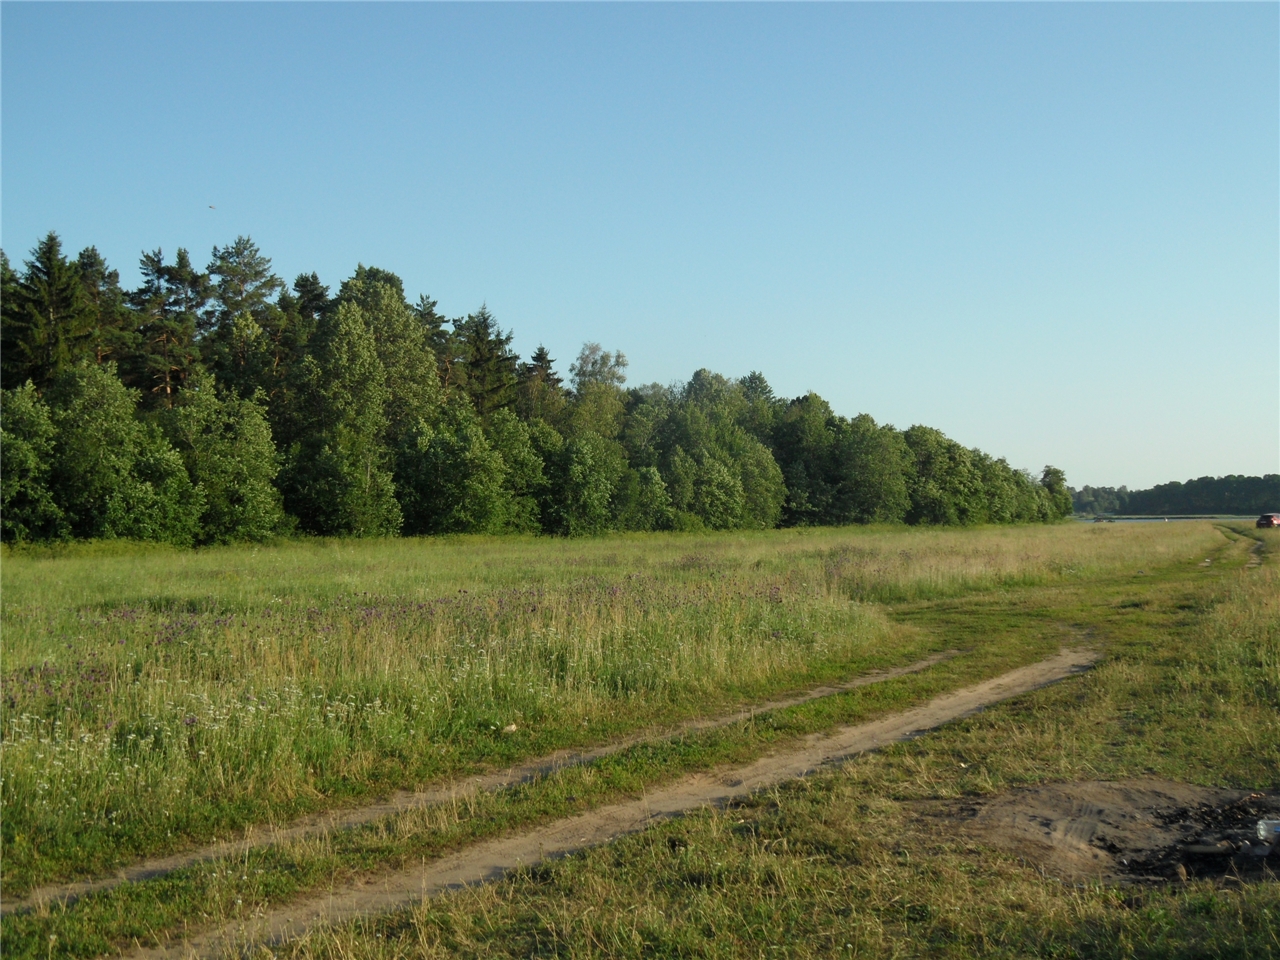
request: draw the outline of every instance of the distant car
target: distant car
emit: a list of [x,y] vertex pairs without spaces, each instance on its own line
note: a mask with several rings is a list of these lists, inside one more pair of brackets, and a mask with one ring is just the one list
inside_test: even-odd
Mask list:
[[1273,528],[1280,527],[1280,513],[1267,513],[1260,516],[1256,523],[1256,528]]

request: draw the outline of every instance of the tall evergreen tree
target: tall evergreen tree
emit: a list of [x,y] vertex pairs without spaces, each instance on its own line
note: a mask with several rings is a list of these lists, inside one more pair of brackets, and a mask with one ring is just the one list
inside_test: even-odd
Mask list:
[[519,364],[518,377],[521,382],[538,381],[558,390],[563,384],[563,380],[556,372],[554,367],[555,359],[550,357],[549,351],[545,346],[540,344],[531,357],[529,362]]
[[[411,308],[422,327],[437,362],[437,369],[440,382],[446,392],[460,387],[465,380],[464,359],[458,338],[453,331],[445,329],[446,318],[437,311],[438,302],[425,295],[420,295],[418,302]],[[456,325],[462,321],[454,321]]]
[[330,305],[329,288],[321,283],[317,274],[313,272],[309,274],[299,274],[293,285],[293,295],[298,314],[309,329],[309,333],[314,333],[315,326]]
[[18,352],[18,339],[24,328],[18,305],[19,287],[19,277],[13,269],[6,254],[0,249],[0,386],[4,389],[19,389],[26,381],[18,379],[27,369]]
[[463,360],[465,379],[462,386],[483,419],[495,410],[513,406],[516,395],[518,356],[509,348],[514,334],[502,331],[487,306],[483,305],[476,313],[455,324],[455,330]]
[[215,373],[220,386],[249,399],[261,390],[270,395],[280,387],[282,357],[286,354],[286,315],[274,298],[284,289],[284,282],[272,272],[271,262],[250,238],[242,236],[228,247],[214,247],[208,270],[213,286],[211,302],[201,321],[202,348],[205,364]]
[[223,247],[214,246],[207,270],[214,283],[213,307],[202,320],[202,329],[215,329],[229,323],[239,314],[248,314],[264,328],[271,326],[269,315],[273,311],[275,297],[284,287],[283,281],[272,272],[272,263],[249,237],[239,236],[233,244]]
[[0,317],[0,369],[5,389],[17,388],[30,379],[40,391],[45,389],[60,372],[71,367],[92,353],[96,317],[85,292],[77,266],[63,255],[60,238],[52,230],[33,250],[22,274],[7,292]]
[[288,449],[296,437],[300,419],[306,412],[299,409],[298,376],[302,362],[307,355],[322,319],[332,306],[328,287],[321,283],[317,273],[301,274],[295,279],[292,290],[281,294],[278,304],[283,316],[283,330],[272,359],[268,388],[264,390],[267,400],[267,410],[273,436],[281,449]]
[[564,411],[566,401],[562,378],[554,370],[555,361],[545,346],[540,344],[528,362],[519,364],[517,371],[518,382],[516,408],[521,418],[525,420],[541,419],[550,422],[558,422]]
[[110,269],[95,247],[90,246],[78,255],[76,263],[87,302],[94,317],[94,332],[92,338],[92,353],[94,361],[101,363],[111,360],[118,361],[135,351],[138,339],[133,316],[127,305],[126,296],[120,285],[118,271]]
[[196,339],[201,312],[209,299],[208,276],[195,270],[185,249],[179,248],[174,264],[166,264],[161,249],[142,255],[139,266],[144,283],[127,298],[136,315],[137,341],[133,353],[122,359],[122,376],[128,384],[141,390],[145,406],[171,408],[184,384],[198,368],[200,351]]

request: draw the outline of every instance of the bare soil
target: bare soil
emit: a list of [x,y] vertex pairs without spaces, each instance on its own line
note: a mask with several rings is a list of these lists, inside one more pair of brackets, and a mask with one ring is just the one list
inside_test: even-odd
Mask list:
[[1097,657],[1089,651],[1065,650],[1053,657],[937,698],[918,707],[875,721],[806,737],[785,750],[745,766],[693,775],[627,802],[611,805],[523,832],[472,845],[458,853],[402,871],[383,874],[179,941],[127,954],[135,960],[248,953],[254,945],[271,946],[299,936],[316,927],[394,910],[454,889],[498,879],[514,869],[569,854],[641,830],[654,823],[710,805],[721,805],[792,778],[805,776],[830,763],[911,738],[996,703],[1088,670]]
[[939,829],[960,829],[965,835],[1038,866],[1045,874],[1069,881],[1095,880],[1160,884],[1200,878],[1231,882],[1275,882],[1280,871],[1280,849],[1260,842],[1255,828],[1260,819],[1280,819],[1280,795],[1200,786],[1150,779],[1112,782],[1096,781],[1045,784],[1013,791],[974,803],[946,806],[925,816],[937,820]]

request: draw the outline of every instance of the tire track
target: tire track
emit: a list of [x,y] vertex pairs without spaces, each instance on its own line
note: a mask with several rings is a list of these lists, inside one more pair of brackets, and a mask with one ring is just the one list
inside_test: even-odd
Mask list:
[[120,869],[110,877],[39,887],[21,900],[0,903],[0,916],[28,910],[50,903],[68,905],[84,896],[127,883],[150,880],[201,862],[232,856],[277,843],[358,827],[385,817],[523,783],[575,766],[591,763],[645,741],[718,728],[746,721],[761,713],[794,706],[921,671],[959,654],[948,650],[898,668],[872,672],[844,682],[813,687],[792,697],[756,704],[723,716],[693,720],[662,730],[652,730],[585,750],[565,749],[491,773],[451,780],[424,791],[397,791],[384,800],[358,807],[308,816],[285,826],[260,825],[248,828],[240,837],[165,857],[150,858]]
[[989,706],[1086,671],[1098,657],[1091,651],[1065,650],[1053,657],[935,699],[923,705],[879,720],[806,737],[791,749],[739,767],[690,776],[636,800],[610,805],[524,832],[478,843],[454,854],[408,869],[339,888],[190,938],[125,954],[131,960],[150,960],[247,954],[252,947],[275,946],[322,926],[388,912],[455,889],[499,879],[516,868],[567,855],[708,805],[719,805],[793,778],[806,776],[826,764],[912,738]]

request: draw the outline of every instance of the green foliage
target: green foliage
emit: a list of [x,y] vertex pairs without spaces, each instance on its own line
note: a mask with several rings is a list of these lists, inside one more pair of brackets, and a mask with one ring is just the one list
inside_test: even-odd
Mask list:
[[80,252],[76,263],[85,297],[93,319],[94,331],[91,338],[91,351],[93,359],[100,364],[112,359],[118,362],[135,350],[140,338],[134,327],[132,312],[128,308],[125,292],[120,288],[118,271],[110,269],[95,247],[91,246]]
[[140,265],[144,284],[128,297],[133,310],[135,335],[131,350],[122,358],[122,375],[126,383],[142,391],[144,406],[172,408],[179,392],[197,369],[200,351],[195,339],[202,311],[210,296],[208,275],[195,272],[186,249],[179,249],[174,264],[165,264],[162,250],[142,255]]
[[518,356],[509,348],[514,336],[509,332],[503,332],[486,306],[482,305],[477,312],[460,321],[455,321],[455,337],[461,360],[458,376],[461,386],[483,419],[496,410],[514,405],[516,395]]
[[327,287],[321,284],[317,274],[301,274],[295,279],[292,291],[283,293],[278,302],[283,318],[283,326],[275,349],[273,378],[266,391],[268,415],[275,441],[281,450],[288,450],[299,435],[307,419],[306,412],[302,407],[302,364],[312,347],[312,340],[331,305]]
[[4,391],[0,400],[0,533],[4,542],[36,541],[61,538],[67,532],[62,511],[55,502],[48,485],[56,431],[48,408],[38,396],[32,383],[28,382],[23,387]]
[[569,536],[596,535],[609,529],[612,518],[611,504],[615,490],[626,469],[625,452],[619,444],[594,433],[587,432],[569,439],[550,464],[552,499],[549,514],[543,516],[552,531]]
[[626,415],[625,393],[617,386],[605,383],[591,382],[583,385],[580,391],[576,392],[560,416],[566,435],[573,436],[595,434],[612,440],[617,438],[623,429]]
[[54,500],[63,511],[72,535],[82,538],[129,538],[189,545],[197,539],[204,504],[202,492],[192,485],[181,459],[156,426],[136,420],[137,393],[121,384],[112,364],[100,366],[86,364],[62,372],[48,391],[55,436],[49,483]]
[[89,356],[94,343],[97,317],[81,281],[79,269],[63,255],[60,238],[52,230],[33,250],[21,277],[14,276],[5,261],[3,302],[0,306],[0,369],[3,389],[15,389],[30,380],[42,391],[63,371]]
[[792,526],[811,525],[827,522],[832,513],[837,483],[835,416],[828,403],[813,392],[789,402],[777,417],[772,432],[774,453],[786,478],[787,497],[784,508],[785,523]]
[[1065,472],[1055,467],[1046,465],[1043,470],[1040,483],[1049,496],[1049,518],[1058,519],[1070,516],[1072,512],[1072,502],[1070,493],[1066,483]]
[[595,342],[587,342],[583,346],[576,361],[570,366],[571,381],[575,392],[581,393],[584,387],[590,384],[621,386],[626,380],[624,370],[630,364],[622,351],[611,352],[603,350],[600,344]]
[[284,521],[280,492],[272,484],[279,470],[278,458],[264,410],[258,403],[231,395],[219,398],[212,377],[205,376],[194,381],[182,393],[175,407],[161,415],[165,432],[182,457],[191,480],[199,487],[204,499],[200,538],[203,543],[223,543],[265,540],[280,530]]
[[699,450],[697,458],[689,457],[677,446],[672,467],[673,475],[679,478],[674,485],[678,493],[673,503],[677,509],[692,514],[708,528],[717,530],[736,529],[742,526],[745,494],[741,481],[723,462],[710,455],[704,450]]
[[214,246],[207,274],[213,279],[214,308],[204,321],[204,326],[216,330],[241,314],[248,314],[264,326],[269,326],[268,317],[276,307],[271,300],[283,287],[283,283],[272,271],[272,263],[249,237],[239,236],[233,244],[221,248]]
[[628,467],[619,482],[614,494],[615,525],[618,529],[632,531],[657,531],[674,529],[675,515],[670,495],[658,469],[652,466],[642,466],[637,469]]
[[405,302],[402,283],[394,274],[374,268],[360,266],[353,277],[343,283],[336,304],[352,303],[358,306],[373,338],[379,362],[385,372],[387,395],[388,444],[395,447],[424,419],[429,422],[435,418],[442,399],[435,358],[428,341],[428,331]]
[[[777,525],[786,493],[783,476],[772,454],[741,425],[750,410],[739,384],[702,369],[695,374],[679,397],[668,399],[655,396],[641,416],[652,424],[644,429],[653,450],[652,460],[658,464],[670,494],[680,530],[706,526],[712,529],[768,528]],[[640,445],[639,433],[632,433],[632,442]]]
[[326,535],[380,536],[398,532],[402,519],[400,507],[395,498],[390,453],[384,441],[388,425],[385,411],[388,397],[386,377],[360,306],[346,301],[324,320],[317,334],[317,353],[304,359],[298,379],[301,427],[286,457],[282,480],[286,508],[308,532]]
[[543,460],[534,447],[530,428],[510,410],[502,409],[491,414],[487,432],[492,446],[502,458],[505,469],[503,484],[509,498],[506,529],[524,533],[537,533],[540,529],[538,497],[547,485]]
[[1076,512],[1088,515],[1127,514],[1159,516],[1164,515],[1250,515],[1280,511],[1280,473],[1257,477],[1230,475],[1216,478],[1208,476],[1182,482],[1175,481],[1144,490],[1129,491],[1124,485],[1118,488],[1085,486],[1079,490],[1068,489]]
[[[501,453],[493,447],[476,412],[461,398],[456,397],[447,402],[435,427],[421,420],[399,457],[399,492],[405,515],[405,533],[418,534],[460,533],[494,533],[506,530],[520,510],[532,508],[516,504],[507,480],[510,473]],[[528,463],[523,463],[525,479],[533,474]],[[523,516],[514,519],[518,527]]]
[[216,375],[221,386],[247,399],[260,390],[270,395],[279,390],[281,378],[287,373],[286,361],[290,354],[289,315],[273,298],[284,289],[284,282],[273,273],[271,262],[250,238],[241,235],[228,247],[214,247],[208,270],[211,298],[199,321],[205,363]]
[[887,425],[880,426],[866,413],[848,420],[839,420],[832,454],[835,462],[836,487],[828,522],[838,524],[884,522],[902,522],[910,506],[908,483],[911,455],[902,433]]
[[518,380],[516,408],[521,418],[527,421],[539,419],[549,422],[559,421],[566,404],[565,392],[561,378],[554,370],[555,359],[551,358],[545,346],[540,345],[527,363],[520,363],[517,373]]
[[[736,381],[699,369],[685,385],[626,387],[627,356],[588,341],[569,368],[572,388],[566,388],[545,345],[522,363],[488,307],[449,322],[426,295],[410,307],[401,279],[388,270],[360,265],[332,299],[316,274],[300,274],[288,290],[250,237],[217,248],[203,273],[182,248],[170,264],[159,249],[142,255],[140,288],[128,292],[93,246],[69,262],[54,232],[38,244],[20,276],[0,250],[0,381],[11,394],[31,382],[4,437],[15,468],[5,473],[12,520],[5,538],[132,536],[207,543],[262,538],[281,528],[325,535],[374,536],[405,532],[512,531],[580,535],[608,530],[741,529],[881,522],[963,524],[1050,521],[1063,515],[1071,493],[1060,471],[1048,467],[1039,479],[921,425],[902,433],[865,415],[845,420],[816,394],[781,401],[759,371]],[[39,413],[62,377],[86,363],[107,367],[135,392],[99,398],[116,416],[99,460],[64,448],[58,437],[82,429],[60,412],[77,390],[105,390],[78,372],[50,410],[51,441]],[[139,507],[149,516],[125,517],[150,496],[175,504],[184,484],[157,424],[176,442],[200,507]],[[139,399],[150,428],[133,416]]]
[[1126,487],[1095,487],[1087,485],[1078,490],[1069,488],[1072,496],[1075,512],[1095,516],[1123,513],[1129,492]]
[[910,506],[906,518],[908,523],[940,524],[973,524],[985,519],[981,480],[969,451],[936,429],[917,425],[905,431],[904,438],[913,460],[913,470],[909,484]]

